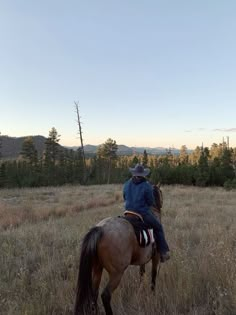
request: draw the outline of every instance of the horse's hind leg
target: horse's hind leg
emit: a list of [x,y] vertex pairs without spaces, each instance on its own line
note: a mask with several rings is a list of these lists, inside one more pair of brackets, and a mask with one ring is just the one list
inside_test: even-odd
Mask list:
[[93,288],[96,300],[97,300],[99,288],[101,280],[103,269],[104,268],[100,265],[96,265],[95,267],[94,265],[93,272]]
[[140,273],[140,281],[142,281],[142,279],[145,273],[145,264],[141,265],[140,266],[140,271],[139,269]]
[[122,277],[123,273],[122,271],[121,273],[119,273],[109,274],[109,280],[107,285],[103,291],[101,296],[105,311],[106,315],[112,315],[113,313],[111,306],[111,299],[112,293],[118,286]]

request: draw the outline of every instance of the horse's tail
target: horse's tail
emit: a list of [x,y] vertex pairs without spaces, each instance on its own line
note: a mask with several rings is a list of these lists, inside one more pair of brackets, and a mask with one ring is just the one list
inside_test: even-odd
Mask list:
[[84,238],[82,243],[80,257],[80,261],[76,293],[76,299],[74,311],[75,315],[80,314],[78,315],[92,314],[92,309],[95,305],[96,301],[94,301],[94,294],[92,281],[92,277],[93,265],[98,260],[97,251],[97,245],[101,238],[103,234],[102,227],[96,226],[91,228]]

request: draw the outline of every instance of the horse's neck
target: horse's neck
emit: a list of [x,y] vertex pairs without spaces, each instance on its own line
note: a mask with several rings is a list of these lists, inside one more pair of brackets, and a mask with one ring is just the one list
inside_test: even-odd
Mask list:
[[155,205],[157,206],[155,207],[160,213],[162,206],[163,202],[162,193],[159,187],[157,186],[159,185],[154,185],[153,189],[154,191]]
[[161,223],[161,209],[158,209],[154,207],[152,207],[152,210],[154,214]]

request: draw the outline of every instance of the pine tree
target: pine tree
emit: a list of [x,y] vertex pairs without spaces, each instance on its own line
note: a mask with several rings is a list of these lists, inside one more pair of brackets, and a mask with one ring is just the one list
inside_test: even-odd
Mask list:
[[38,161],[38,155],[37,151],[33,142],[33,138],[31,136],[29,137],[28,137],[23,141],[21,153],[22,158],[26,160],[31,166],[36,165]]
[[46,139],[45,144],[45,154],[44,152],[45,165],[49,167],[54,166],[55,166],[56,162],[56,161],[59,157],[59,150],[60,152],[59,146],[60,136],[57,131],[53,126],[52,128],[49,132],[49,137]]
[[98,151],[98,157],[100,157],[104,159],[108,162],[107,183],[109,184],[110,182],[111,173],[112,161],[116,159],[117,157],[117,153],[118,147],[115,140],[112,140],[110,137],[105,143],[99,146]]
[[209,156],[209,152],[208,148],[203,148],[205,149],[202,149],[200,158],[199,159],[197,170],[196,180],[196,184],[200,186],[207,186],[209,182],[210,176],[208,161]]
[[193,152],[189,155],[189,159],[188,159],[191,164],[193,165],[197,165],[201,155],[201,149],[198,145]]
[[132,165],[129,165],[133,167],[140,162],[139,161],[139,160],[137,156],[135,154],[132,159],[130,164]]
[[188,157],[187,149],[186,145],[182,145],[180,149],[179,160],[180,160],[180,164],[186,164],[188,163],[189,155]]
[[[44,163],[44,176],[46,180],[46,184],[49,185],[57,184],[57,171],[56,162],[59,161],[60,157],[60,148],[59,146],[60,136],[55,128],[53,127],[49,132],[49,136],[46,140],[45,142]],[[61,177],[59,173],[58,175],[59,179]]]
[[144,150],[143,154],[142,163],[145,168],[148,164],[148,155],[146,150]]
[[220,160],[221,164],[222,173],[225,181],[228,179],[233,179],[234,177],[234,172],[232,156],[233,154],[233,150],[231,149],[227,149],[226,146],[223,150],[222,155]]

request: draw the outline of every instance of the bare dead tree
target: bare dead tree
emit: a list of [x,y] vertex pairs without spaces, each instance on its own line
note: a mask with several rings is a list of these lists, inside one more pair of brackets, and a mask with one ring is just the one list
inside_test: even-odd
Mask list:
[[81,152],[83,161],[84,175],[84,182],[85,182],[87,178],[86,171],[86,167],[85,156],[83,140],[82,131],[81,121],[79,111],[79,102],[74,102],[75,104],[77,117],[77,121],[79,129],[79,133],[81,145]]

